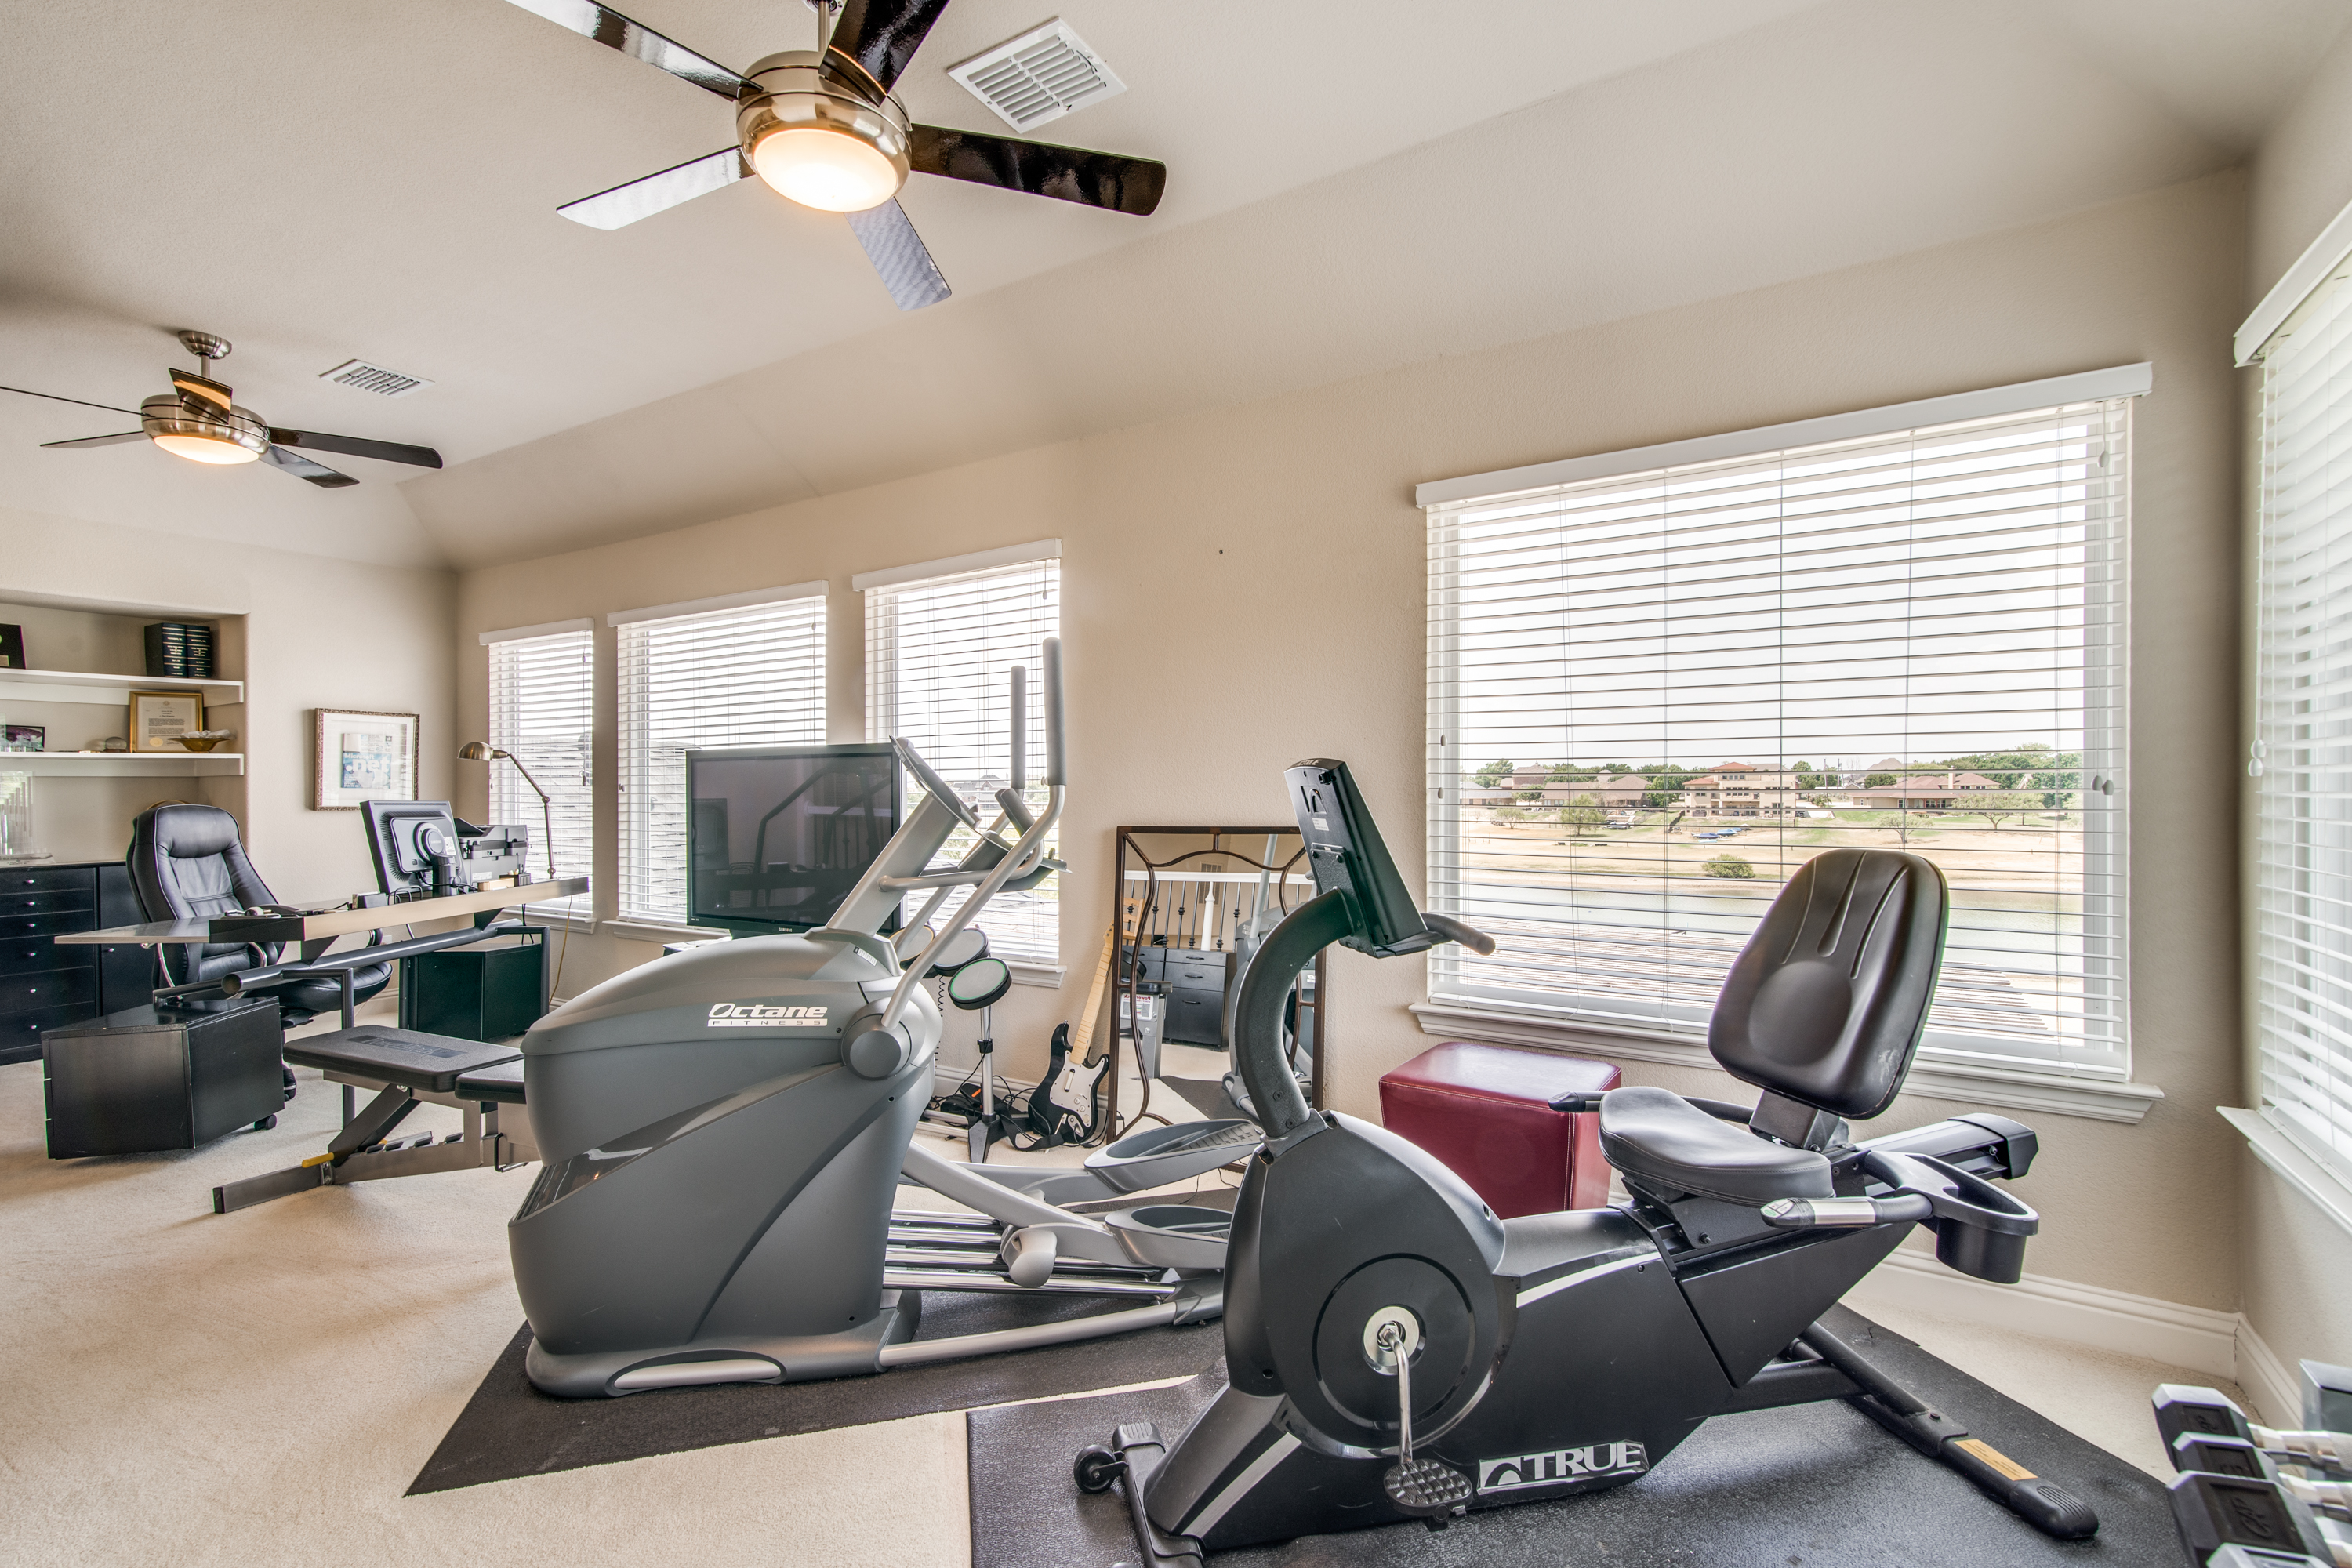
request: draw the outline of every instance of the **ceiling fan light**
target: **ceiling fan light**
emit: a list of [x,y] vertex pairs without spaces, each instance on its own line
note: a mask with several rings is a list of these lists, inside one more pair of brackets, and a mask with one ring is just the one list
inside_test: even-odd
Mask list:
[[892,198],[908,177],[911,127],[901,106],[887,96],[871,100],[821,68],[816,53],[794,50],[758,61],[746,78],[751,86],[737,107],[739,145],[752,172],[772,189],[793,202],[823,211],[850,213],[873,209]]
[[226,437],[195,433],[171,433],[151,437],[155,445],[176,456],[212,465],[232,465],[256,461],[260,455]]
[[142,428],[157,446],[179,458],[215,466],[248,463],[264,457],[270,448],[266,426],[247,409],[233,406],[224,414],[209,404],[200,404],[175,395],[163,395],[142,401]]
[[868,210],[895,196],[904,175],[884,153],[867,142],[850,134],[828,128],[779,128],[763,137],[753,148],[751,161],[760,178],[781,195],[802,205],[824,211],[844,213]]

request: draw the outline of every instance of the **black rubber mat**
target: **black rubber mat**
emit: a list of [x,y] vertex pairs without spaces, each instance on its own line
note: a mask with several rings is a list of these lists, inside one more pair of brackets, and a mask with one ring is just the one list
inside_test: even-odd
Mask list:
[[[413,1495],[649,1456],[1193,1374],[1222,1358],[1222,1331],[1213,1322],[1191,1327],[1147,1329],[1108,1338],[824,1382],[778,1385],[740,1384],[651,1391],[616,1399],[564,1400],[543,1394],[529,1382],[523,1364],[531,1336],[527,1325],[509,1342],[408,1490]],[[1093,1298],[927,1291],[918,1340],[992,1331],[1116,1310],[1127,1303]]]
[[[1994,1446],[2085,1500],[2101,1518],[2100,1534],[2086,1542],[2056,1542],[1840,1402],[1712,1419],[1641,1480],[1602,1494],[1479,1511],[1436,1533],[1416,1523],[1303,1539],[1214,1556],[1215,1568],[1553,1568],[1564,1563],[1687,1568],[2037,1568],[2045,1564],[2099,1563],[2161,1568],[2181,1562],[2162,1486],[2146,1473],[2063,1429],[1891,1332],[1838,1308],[1827,1321],[1908,1387]],[[1123,1492],[1087,1497],[1072,1483],[1070,1460],[1084,1445],[1107,1442],[1116,1424],[1152,1420],[1171,1441],[1223,1386],[1222,1364],[1181,1386],[972,1413],[969,1419],[973,1568],[1103,1568],[1138,1555]]]

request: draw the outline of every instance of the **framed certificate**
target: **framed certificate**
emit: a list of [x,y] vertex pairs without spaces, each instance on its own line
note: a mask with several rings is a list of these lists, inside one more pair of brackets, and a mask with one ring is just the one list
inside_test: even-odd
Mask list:
[[313,810],[355,809],[370,800],[415,800],[417,796],[419,716],[414,713],[315,709]]
[[142,752],[185,751],[177,739],[182,733],[205,729],[202,695],[191,692],[135,690],[130,693],[130,750]]

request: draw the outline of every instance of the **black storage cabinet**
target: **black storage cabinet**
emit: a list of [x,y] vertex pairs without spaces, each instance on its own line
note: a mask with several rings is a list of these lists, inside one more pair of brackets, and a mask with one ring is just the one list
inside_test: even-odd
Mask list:
[[1232,983],[1234,953],[1229,951],[1146,945],[1123,948],[1139,983],[1160,985],[1167,1005],[1163,1039],[1219,1048],[1223,1045],[1222,1029],[1225,996]]
[[547,1010],[548,974],[543,928],[529,927],[518,934],[403,959],[399,999],[399,1027],[410,1031],[481,1041],[503,1040],[526,1032]]
[[184,1009],[144,1006],[47,1031],[43,1041],[48,1153],[54,1159],[192,1149],[275,1115],[285,1102],[280,1014],[275,999],[247,998]]
[[37,1060],[42,1054],[42,1031],[144,1005],[157,984],[155,952],[131,944],[102,946],[58,945],[50,939],[58,934],[135,924],[143,920],[123,863],[58,864],[0,868],[0,1064]]

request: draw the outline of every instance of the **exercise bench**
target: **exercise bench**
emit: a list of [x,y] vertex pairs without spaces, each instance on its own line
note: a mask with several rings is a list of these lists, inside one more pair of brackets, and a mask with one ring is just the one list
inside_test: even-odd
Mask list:
[[[295,1167],[214,1187],[214,1213],[224,1214],[320,1186],[482,1167],[503,1171],[539,1160],[526,1110],[511,1128],[501,1125],[501,1109],[524,1105],[522,1056],[513,1047],[369,1025],[287,1041],[283,1058],[291,1065],[316,1068],[345,1089],[345,1124],[325,1151]],[[396,1136],[398,1125],[423,1101],[450,1106],[465,1114],[462,1132]],[[373,1091],[366,1106],[353,1110],[353,1089]]]

